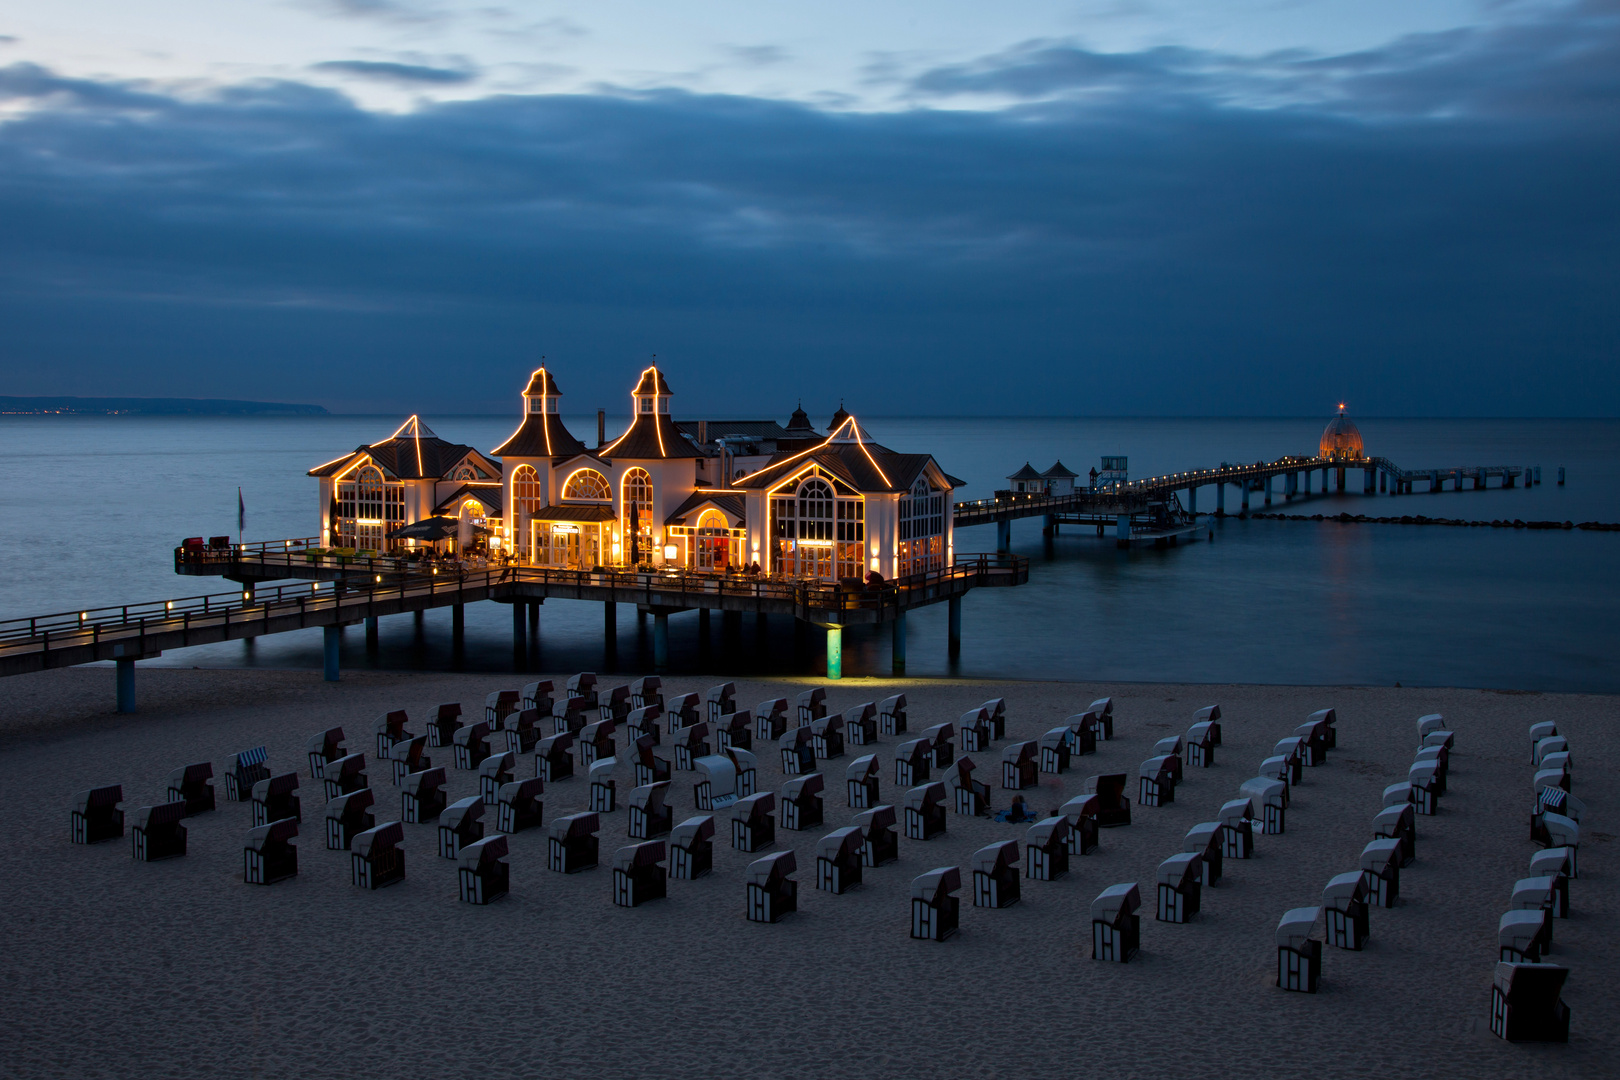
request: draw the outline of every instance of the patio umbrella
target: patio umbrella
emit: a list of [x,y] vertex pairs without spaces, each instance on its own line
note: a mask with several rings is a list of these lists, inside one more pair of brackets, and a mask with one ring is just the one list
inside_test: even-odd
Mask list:
[[430,517],[404,526],[388,533],[386,538],[393,539],[422,540],[432,542],[439,541],[455,536],[458,524],[457,519],[446,517]]

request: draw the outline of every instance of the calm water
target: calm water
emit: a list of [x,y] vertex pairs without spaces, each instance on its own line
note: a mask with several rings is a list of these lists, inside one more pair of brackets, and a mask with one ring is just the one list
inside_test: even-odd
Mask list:
[[[1619,534],[1230,521],[1213,524],[1214,542],[1126,554],[1084,535],[1043,543],[1038,518],[1014,524],[1014,549],[1036,560],[1028,587],[974,592],[965,601],[963,654],[956,666],[947,663],[943,604],[910,617],[908,674],[1219,682],[1419,684],[1620,692]],[[173,575],[171,549],[184,536],[235,533],[237,485],[245,492],[248,540],[303,536],[318,526],[316,488],[306,469],[393,431],[395,418],[0,418],[0,450],[9,478],[0,488],[0,618],[226,590],[226,582]],[[1370,449],[1410,468],[1470,464],[1541,464],[1545,481],[1539,488],[1400,497],[1328,496],[1274,509],[1461,517],[1620,521],[1620,493],[1609,472],[1620,457],[1620,421],[1384,420],[1358,420]],[[932,452],[948,471],[969,481],[961,498],[985,497],[1027,459],[1043,470],[1056,458],[1083,474],[1104,454],[1128,454],[1134,476],[1313,451],[1324,420],[883,419],[865,421],[873,436],[898,450]],[[700,642],[695,612],[672,618],[671,662],[683,669],[816,674],[823,662],[821,641],[782,618],[728,633],[715,617],[709,640]],[[600,605],[553,600],[543,607],[540,644],[526,663],[549,670],[650,668],[650,631],[625,607],[613,653],[607,656]],[[406,616],[383,621],[380,649],[369,655],[358,627],[346,634],[345,666],[450,667],[449,612],[430,613],[420,636]],[[320,667],[319,630],[169,653],[156,664]],[[485,603],[468,608],[468,669],[511,670],[509,607]],[[888,674],[888,633],[854,628],[845,634],[845,674]],[[510,417],[428,417],[444,438],[489,448],[514,427]],[[957,551],[994,550],[992,526],[960,532]],[[594,436],[593,416],[569,421],[577,435]],[[1570,470],[1566,488],[1553,483],[1559,464]],[[1213,489],[1204,489],[1199,508],[1214,509]]]

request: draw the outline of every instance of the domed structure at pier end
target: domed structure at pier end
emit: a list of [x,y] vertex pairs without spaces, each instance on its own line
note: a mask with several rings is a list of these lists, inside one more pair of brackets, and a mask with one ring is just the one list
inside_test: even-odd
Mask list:
[[1345,414],[1345,407],[1341,404],[1339,414],[1332,419],[1323,432],[1320,442],[1319,457],[1328,460],[1361,460],[1365,458],[1362,436],[1357,427]]

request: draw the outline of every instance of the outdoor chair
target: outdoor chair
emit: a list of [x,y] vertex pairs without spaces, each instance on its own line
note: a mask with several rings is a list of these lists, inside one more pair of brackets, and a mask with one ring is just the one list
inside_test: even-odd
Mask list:
[[1060,775],[1068,769],[1071,757],[1070,742],[1070,729],[1065,725],[1047,731],[1039,740],[1040,755],[1039,766],[1042,773]]
[[855,759],[846,769],[846,785],[848,806],[853,809],[869,809],[879,803],[879,784],[880,766],[875,754],[867,754]]
[[1070,823],[1067,838],[1069,854],[1084,856],[1096,850],[1098,843],[1098,797],[1094,794],[1083,794],[1070,799],[1059,808],[1059,813]]
[[1212,821],[1193,825],[1184,836],[1182,851],[1200,855],[1201,881],[1205,887],[1212,887],[1222,876],[1224,863],[1222,828],[1220,821]]
[[565,731],[542,739],[536,744],[536,774],[549,783],[554,783],[574,775],[574,761],[571,749],[575,737],[571,732]]
[[815,756],[811,741],[812,733],[809,725],[786,730],[778,741],[783,773],[789,776],[813,771],[815,767]]
[[1208,722],[1211,726],[1209,730],[1211,745],[1219,747],[1222,743],[1221,732],[1221,709],[1219,705],[1212,705],[1196,710],[1194,720],[1195,724]]
[[615,757],[603,757],[592,764],[589,770],[588,807],[591,811],[599,813],[611,813],[617,810],[616,797],[616,781],[613,776],[617,765]]
[[443,858],[455,860],[463,847],[483,837],[486,831],[482,820],[486,807],[482,799],[476,796],[470,796],[453,802],[441,812],[438,819],[439,856]]
[[1084,784],[1083,791],[1097,795],[1097,807],[1096,818],[1099,829],[1130,825],[1130,802],[1125,793],[1128,777],[1126,773],[1115,774],[1105,774],[1088,777]]
[[1184,741],[1185,753],[1187,764],[1199,768],[1208,768],[1215,764],[1215,742],[1212,736],[1213,729],[1217,726],[1213,722],[1203,721],[1194,724],[1189,728]]
[[290,772],[262,780],[254,785],[252,796],[252,819],[255,827],[288,818],[301,822],[301,812],[300,799],[296,792],[299,786],[298,773]]
[[1068,734],[1068,747],[1071,758],[1096,752],[1098,730],[1095,717],[1090,712],[1071,715],[1063,722]]
[[1036,821],[1026,832],[1025,840],[1026,860],[1026,876],[1032,880],[1053,881],[1065,875],[1069,867],[1069,840],[1070,826],[1067,818],[1061,814]]
[[507,835],[495,835],[471,843],[461,849],[457,856],[459,896],[461,902],[479,905],[486,905],[508,894],[510,886],[510,865],[505,861],[509,848]]
[[876,868],[898,860],[898,834],[896,828],[896,815],[893,807],[887,804],[876,806],[851,818],[851,825],[862,830],[863,839],[862,858],[864,867]]
[[611,723],[621,722],[628,716],[631,706],[629,684],[611,687],[605,694],[599,694],[599,720]]
[[761,742],[779,740],[787,730],[788,722],[788,702],[784,697],[760,702],[754,710],[755,738]]
[[1128,962],[1139,948],[1140,923],[1138,912],[1140,905],[1139,889],[1135,883],[1123,883],[1109,886],[1091,904],[1093,940],[1092,959],[1109,962]]
[[322,779],[324,767],[327,762],[345,756],[345,739],[342,727],[334,727],[311,737],[306,746],[311,777],[316,780]]
[[592,672],[582,672],[570,677],[565,684],[567,698],[584,701],[584,707],[595,708],[598,704],[598,698],[596,689],[597,679],[596,674]]
[[405,824],[425,824],[435,821],[447,805],[447,793],[443,790],[447,779],[445,769],[441,766],[409,774],[405,778],[401,790],[402,819]]
[[1302,907],[1288,910],[1280,921],[1276,931],[1277,959],[1277,986],[1283,990],[1314,993],[1318,991],[1321,968],[1321,942],[1312,937],[1320,915],[1320,907]]
[[615,743],[616,721],[609,719],[588,724],[579,732],[578,739],[581,765],[589,770],[598,760],[615,756]]
[[668,835],[673,825],[673,809],[667,805],[670,782],[663,781],[635,787],[630,794],[628,805],[628,837],[635,840],[649,840]]
[[1503,914],[1499,921],[1499,961],[1510,963],[1539,963],[1550,942],[1551,919],[1546,911],[1514,909]]
[[1324,720],[1308,721],[1296,727],[1294,735],[1301,739],[1302,764],[1307,767],[1315,767],[1325,763],[1328,750],[1328,733],[1331,729]]
[[708,739],[710,731],[709,724],[704,721],[680,728],[674,733],[672,740],[675,769],[693,772],[697,758],[709,756],[711,752],[711,745]]
[[724,809],[755,793],[757,777],[757,759],[749,751],[731,750],[723,754],[700,757],[694,763],[697,779],[694,785],[694,801],[697,809],[705,811]]
[[825,704],[826,692],[825,687],[814,687],[799,694],[796,699],[797,705],[798,726],[804,727],[826,715],[827,709]]
[[1366,883],[1368,896],[1371,903],[1383,908],[1392,908],[1399,895],[1400,871],[1402,846],[1400,838],[1379,838],[1371,841],[1364,847],[1360,859],[1361,873]]
[[960,899],[953,894],[960,888],[960,870],[953,866],[931,870],[913,879],[911,885],[911,901],[912,915],[910,936],[914,939],[944,942],[958,930]]
[[1250,859],[1253,854],[1253,825],[1254,819],[1253,798],[1246,796],[1224,802],[1218,813],[1221,836],[1222,854],[1224,859]]
[[503,719],[510,713],[519,709],[522,698],[521,691],[514,689],[509,689],[492,692],[486,696],[484,722],[488,724],[491,730],[499,730]]
[[540,827],[543,823],[543,802],[544,780],[538,776],[527,779],[505,783],[500,787],[496,807],[496,829],[502,833],[513,834],[527,829]]
[[1532,876],[1551,878],[1554,900],[1551,911],[1555,918],[1569,918],[1569,851],[1563,848],[1552,848],[1535,852],[1531,857],[1529,867]]
[[770,854],[748,865],[746,872],[746,913],[749,921],[771,923],[777,922],[787,914],[796,911],[797,883],[791,876],[797,870],[793,851],[784,851]]
[[988,712],[981,707],[967,711],[960,716],[957,726],[961,742],[962,750],[966,753],[982,752],[990,748],[992,740],[992,729]]
[[828,760],[842,757],[844,753],[844,717],[838,713],[815,719],[809,727],[812,752],[817,760]]
[[213,811],[216,807],[214,786],[210,783],[213,776],[213,768],[211,762],[202,762],[188,765],[171,773],[168,779],[166,793],[169,802],[179,801],[185,803],[187,816]]
[[1529,735],[1531,747],[1531,765],[1538,764],[1537,747],[1542,740],[1559,734],[1556,724],[1552,722],[1539,722],[1529,726]]
[[590,721],[595,706],[586,704],[584,698],[570,698],[554,702],[552,712],[552,728],[554,734],[568,733],[577,736]]
[[951,776],[953,783],[955,813],[960,815],[989,817],[991,813],[991,796],[988,784],[971,778],[976,766],[972,759],[964,755],[956,760]]
[[1338,948],[1355,951],[1363,949],[1369,933],[1368,916],[1368,890],[1365,874],[1359,870],[1335,875],[1324,888],[1322,906],[1325,917],[1325,933],[1326,943]]
[[1407,781],[1412,787],[1412,804],[1416,813],[1420,815],[1431,816],[1437,812],[1439,799],[1442,793],[1442,784],[1438,777],[1439,767],[1435,762],[1418,762],[1409,767]]
[[658,756],[653,752],[656,741],[653,737],[645,735],[633,741],[633,768],[635,781],[638,787],[671,779],[671,762]]
[[599,843],[597,834],[600,828],[599,816],[592,812],[582,812],[554,819],[549,827],[547,867],[551,871],[571,874],[598,866]]
[[633,908],[653,900],[665,898],[667,894],[666,869],[663,863],[666,856],[666,846],[664,840],[646,840],[639,843],[619,848],[615,853],[613,861],[613,901],[616,906]]
[[672,733],[683,727],[698,723],[701,718],[698,695],[693,692],[674,697],[665,704],[664,709],[668,732]]
[[394,744],[411,736],[405,726],[409,720],[405,710],[396,710],[384,714],[373,723],[373,730],[375,739],[376,755],[379,759],[387,760]]
[[227,800],[235,802],[249,802],[254,785],[271,775],[267,763],[267,751],[264,745],[234,754],[228,763],[224,776]]
[[461,716],[462,710],[459,703],[445,703],[437,706],[434,715],[428,724],[429,747],[444,747],[452,744],[455,731],[462,726]]
[[326,800],[329,801],[343,795],[369,787],[368,777],[365,771],[366,761],[364,752],[346,755],[326,762],[321,779]]
[[532,751],[539,740],[544,734],[542,713],[537,709],[527,708],[520,711],[509,713],[502,722],[506,738],[506,750],[515,755],[527,754]]
[[1444,718],[1441,714],[1429,714],[1419,718],[1416,722],[1417,733],[1420,746],[1425,744],[1429,735],[1435,732],[1448,732]]
[[1331,750],[1336,747],[1336,710],[1332,708],[1315,711],[1307,718],[1308,722],[1324,724],[1324,732],[1326,749]]
[[734,805],[732,815],[732,849],[748,853],[757,852],[775,843],[775,819],[771,816],[775,806],[775,794],[771,792],[761,792],[738,800]]
[[722,715],[736,711],[735,696],[736,692],[735,683],[727,682],[710,688],[706,693],[707,719],[710,723],[716,723]]
[[995,742],[1005,738],[1005,721],[1006,707],[1004,698],[995,698],[985,702],[979,707],[989,719],[991,739]]
[[722,751],[733,748],[751,751],[754,732],[754,719],[752,713],[745,708],[735,712],[726,714],[721,717],[715,730],[717,748]]
[[291,842],[298,834],[299,822],[293,818],[285,818],[257,826],[249,830],[244,848],[244,881],[248,884],[268,885],[295,876],[298,868],[297,849]]
[[992,843],[974,852],[970,859],[975,907],[998,909],[1012,906],[1020,900],[1019,856],[1017,840],[1004,840]]
[[187,806],[183,800],[142,807],[137,810],[134,824],[131,829],[132,856],[136,861],[151,862],[185,855],[187,848],[187,830],[183,824]]
[[1174,800],[1175,782],[1171,763],[1180,761],[1177,755],[1159,755],[1142,762],[1139,768],[1139,804],[1156,807],[1171,804]]
[[859,827],[851,826],[835,830],[818,841],[816,863],[816,889],[840,895],[861,883],[863,862],[862,852],[865,843],[864,834]]
[[1555,964],[1527,963],[1498,963],[1493,978],[1490,1030],[1500,1038],[1511,1041],[1568,1042],[1570,1009],[1561,999],[1560,993],[1570,969]]
[[654,746],[661,744],[661,723],[663,713],[661,705],[653,704],[632,709],[626,717],[627,740],[632,743],[642,738],[649,738]]
[[1257,777],[1240,784],[1240,795],[1248,796],[1254,806],[1258,809],[1264,835],[1281,835],[1285,830],[1285,811],[1287,804],[1287,786],[1281,781],[1266,777]]
[[922,734],[932,749],[934,757],[933,766],[939,768],[946,768],[955,759],[954,732],[953,724],[943,723],[926,728]]
[[369,890],[375,890],[403,880],[405,876],[405,858],[401,846],[404,840],[403,825],[395,820],[355,833],[349,846],[351,854],[351,879],[354,886]]
[[946,832],[945,786],[937,781],[914,787],[906,791],[904,799],[904,817],[905,835],[910,839],[927,841]]
[[1086,710],[1095,716],[1103,739],[1110,742],[1114,737],[1113,720],[1113,703],[1111,697],[1096,699]]
[[472,770],[477,768],[490,753],[489,737],[491,726],[488,722],[481,721],[458,728],[453,735],[453,753],[455,767],[460,770]]
[[933,761],[933,749],[930,741],[926,737],[901,743],[896,747],[894,763],[895,767],[895,785],[902,787],[908,787],[927,782],[930,777],[930,768]]
[[684,820],[672,828],[670,836],[670,857],[669,876],[680,880],[694,880],[712,871],[714,819],[711,815],[699,815]]
[[1033,741],[1009,743],[1003,750],[1002,761],[1002,788],[1008,790],[1021,790],[1036,786],[1038,782],[1039,745]]
[[794,831],[804,831],[821,825],[824,819],[823,806],[824,776],[817,771],[788,779],[783,786],[779,803],[782,828]]
[[879,734],[887,736],[897,736],[907,731],[907,700],[905,694],[898,694],[884,699],[878,703],[878,716]]
[[487,756],[479,765],[479,785],[480,795],[486,806],[493,807],[498,803],[500,787],[515,780],[516,755],[509,750]]
[[407,775],[416,772],[420,772],[432,766],[432,760],[424,752],[428,742],[428,735],[410,737],[397,741],[391,749],[391,763],[394,785],[398,787],[402,786]]
[[1173,923],[1188,923],[1201,908],[1202,858],[1199,853],[1182,851],[1160,862],[1156,874],[1157,894],[1156,917],[1158,921]]
[[522,710],[534,710],[543,716],[550,715],[554,702],[555,686],[552,680],[539,680],[522,686],[519,705]]
[[325,807],[325,845],[328,850],[350,850],[355,836],[374,827],[376,823],[374,813],[375,795],[368,787],[335,797],[328,801]]
[[654,675],[649,675],[634,680],[630,685],[630,702],[632,709],[643,709],[656,706],[661,712],[664,702],[661,677]]
[[1384,808],[1374,817],[1374,838],[1396,838],[1401,841],[1400,854],[1400,866],[1411,865],[1415,858],[1415,817],[1411,803]]
[[1156,741],[1154,749],[1154,756],[1164,756],[1170,759],[1167,763],[1173,785],[1179,785],[1184,778],[1182,757],[1184,753],[1184,744],[1181,736],[1170,736]]

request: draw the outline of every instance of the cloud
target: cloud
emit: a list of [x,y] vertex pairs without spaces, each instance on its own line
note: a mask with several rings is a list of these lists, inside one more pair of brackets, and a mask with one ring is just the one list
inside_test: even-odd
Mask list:
[[7,45],[19,43],[20,39],[14,36],[8,35],[0,35],[0,45]]
[[[1620,412],[1616,313],[1620,88],[1605,58],[1620,46],[1620,30],[1583,5],[1508,27],[1398,43],[1352,56],[1238,59],[1160,50],[1077,58],[1051,42],[957,67],[913,107],[883,113],[671,91],[495,96],[374,114],[333,89],[268,81],[182,95],[146,83],[72,79],[28,63],[0,68],[0,315],[20,393],[48,393],[69,372],[122,392],[195,392],[241,398],[264,372],[360,407],[383,387],[430,385],[439,409],[503,400],[532,352],[568,357],[570,399],[583,407],[619,399],[627,358],[653,351],[692,372],[679,388],[723,390],[728,408],[775,407],[780,388],[807,371],[866,411],[1311,412],[1348,394],[1368,413]],[[1007,104],[952,110],[928,104],[990,79],[1022,90]]]
[[772,45],[732,46],[723,46],[723,50],[733,63],[749,67],[766,67],[784,63],[791,59],[791,54],[784,48]]
[[407,85],[418,84],[451,85],[469,83],[479,77],[476,71],[395,62],[350,60],[321,62],[311,65],[312,70]]
[[396,24],[413,25],[444,22],[451,16],[438,4],[417,2],[417,0],[295,0],[300,6],[320,14],[339,18],[367,20]]

